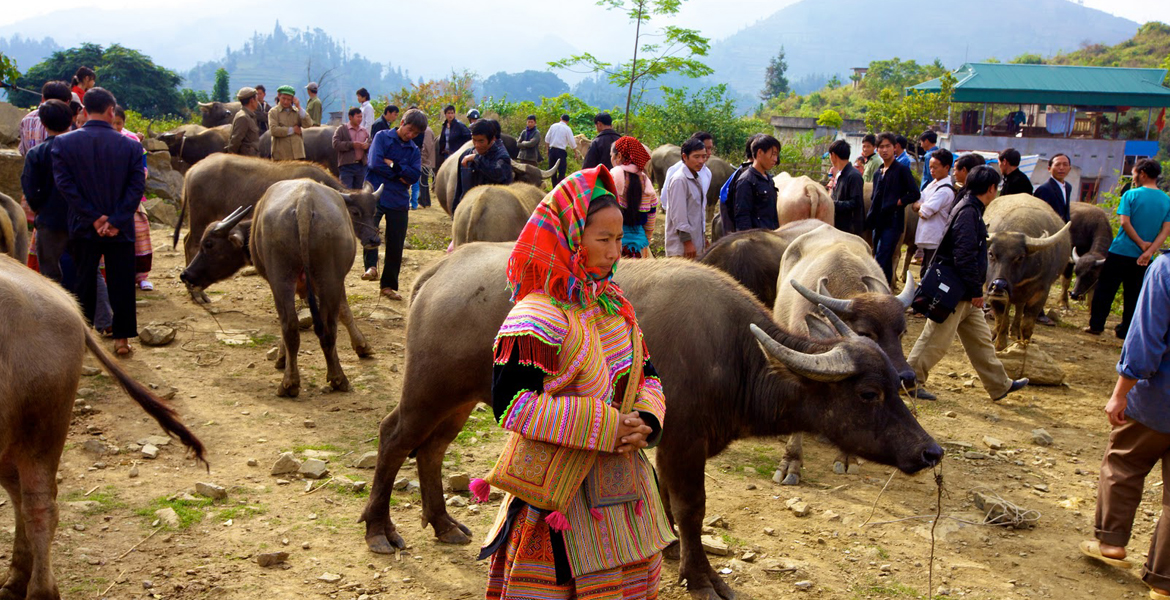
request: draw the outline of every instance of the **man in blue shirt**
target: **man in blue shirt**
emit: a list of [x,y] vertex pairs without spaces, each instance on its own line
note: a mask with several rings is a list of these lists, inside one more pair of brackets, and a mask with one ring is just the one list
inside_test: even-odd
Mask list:
[[936,132],[928,130],[919,136],[919,143],[924,152],[922,160],[923,166],[921,177],[920,190],[924,190],[934,179],[930,172],[930,160],[937,146],[937,142],[938,136]]
[[98,265],[105,258],[106,280],[113,316],[113,334],[116,354],[126,356],[132,352],[127,339],[137,335],[135,292],[134,214],[143,196],[145,181],[142,145],[113,129],[116,100],[111,92],[96,86],[86,92],[83,102],[88,121],[79,129],[56,137],[51,152],[56,187],[68,206],[68,224],[72,254],[77,270],[74,293],[78,296],[87,320],[93,321],[96,305]]
[[894,152],[895,160],[909,168],[910,168],[913,173],[913,166],[914,160],[910,155],[907,150],[909,143],[907,137],[900,135],[895,135],[895,141]]
[[[1081,542],[1082,553],[1111,565],[1128,568],[1126,546],[1130,540],[1135,513],[1142,499],[1144,480],[1158,461],[1170,462],[1170,348],[1166,345],[1170,331],[1170,258],[1161,255],[1150,267],[1139,297],[1132,326],[1125,341],[1117,368],[1119,376],[1115,389],[1105,408],[1112,429],[1101,468],[1095,523],[1095,540]],[[1161,520],[1170,516],[1163,510],[1152,537],[1147,560],[1142,571],[1142,579],[1161,599],[1170,593],[1170,527]]]
[[427,117],[420,109],[410,109],[404,115],[398,128],[378,132],[374,138],[368,157],[366,180],[376,188],[385,186],[379,199],[377,209],[386,216],[386,250],[380,284],[381,294],[392,300],[402,300],[399,291],[399,276],[410,208],[410,190],[421,174],[421,152],[412,140],[427,129]]
[[1101,334],[1119,286],[1123,288],[1124,310],[1121,324],[1114,329],[1117,337],[1124,339],[1129,328],[1145,274],[1152,257],[1159,250],[1170,231],[1170,198],[1156,186],[1161,170],[1160,163],[1151,159],[1142,159],[1134,168],[1134,187],[1122,195],[1117,211],[1121,225],[1109,249],[1092,301],[1089,324],[1083,331],[1093,335]]

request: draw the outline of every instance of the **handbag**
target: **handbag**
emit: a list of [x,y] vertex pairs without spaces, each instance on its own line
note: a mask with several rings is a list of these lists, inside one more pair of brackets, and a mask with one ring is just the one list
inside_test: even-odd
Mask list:
[[[539,509],[566,513],[571,502],[597,461],[599,451],[578,449],[530,439],[513,432],[491,472],[484,478],[489,485],[510,494]],[[635,327],[631,333],[633,361],[620,411],[624,414],[632,409],[641,382],[643,357],[642,346]]]
[[942,323],[954,313],[961,302],[965,287],[955,270],[953,266],[935,260],[929,266],[915,294],[911,307],[915,311],[938,323]]

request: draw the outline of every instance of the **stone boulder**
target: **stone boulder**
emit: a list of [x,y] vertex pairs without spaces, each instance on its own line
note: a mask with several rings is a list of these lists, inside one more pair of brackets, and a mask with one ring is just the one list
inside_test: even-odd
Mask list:
[[169,147],[163,141],[153,138],[146,138],[142,140],[144,148],[147,152],[156,152],[160,151],[169,153]]
[[150,198],[143,202],[143,206],[150,222],[164,225],[173,229],[178,222],[178,212],[174,205],[167,201],[160,198]]
[[1024,345],[1014,343],[1003,351],[997,352],[997,356],[1003,364],[1009,377],[1016,378],[1027,377],[1032,385],[1047,385],[1056,386],[1064,383],[1065,373],[1056,361],[1049,355],[1034,344]]
[[21,120],[28,114],[29,110],[16,107],[6,102],[0,102],[0,145],[7,147],[14,147],[18,144],[20,137],[19,125]]
[[15,149],[4,148],[0,150],[0,192],[7,194],[14,199],[18,200],[23,196],[20,179],[24,164],[24,157]]
[[169,153],[164,151],[156,151],[147,154],[148,177],[146,183],[146,192],[151,193],[160,198],[176,203],[180,202],[183,186],[183,175],[173,169]]

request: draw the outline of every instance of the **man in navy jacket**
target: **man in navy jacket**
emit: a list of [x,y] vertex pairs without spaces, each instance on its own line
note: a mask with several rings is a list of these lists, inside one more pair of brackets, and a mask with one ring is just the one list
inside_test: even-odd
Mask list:
[[44,141],[28,150],[21,177],[22,190],[29,205],[36,214],[36,253],[41,274],[59,283],[64,283],[60,262],[69,241],[68,205],[56,186],[53,171],[52,148],[57,137],[68,132],[73,120],[72,109],[62,100],[50,99],[41,104],[37,112],[47,135]]
[[865,228],[873,231],[874,257],[881,267],[888,283],[892,285],[894,255],[904,230],[905,208],[920,199],[920,190],[910,168],[895,158],[895,135],[883,132],[878,138],[878,153],[885,164],[875,176],[873,183],[872,202],[864,223]]
[[116,99],[109,91],[96,86],[87,91],[83,100],[87,121],[81,128],[57,137],[51,150],[54,178],[58,190],[68,205],[68,223],[72,255],[76,265],[75,293],[79,298],[86,317],[92,322],[95,313],[98,267],[104,256],[110,301],[113,312],[113,334],[116,354],[124,357],[132,352],[127,339],[137,335],[135,296],[134,214],[143,195],[145,184],[142,145],[117,132],[111,124],[114,118]]
[[386,252],[380,284],[381,294],[393,300],[401,300],[398,278],[401,264],[410,207],[410,189],[421,176],[421,154],[419,149],[412,141],[415,137],[424,133],[427,127],[427,116],[419,109],[410,109],[403,115],[400,127],[392,130],[381,131],[375,136],[369,152],[366,179],[376,188],[384,186],[376,209],[386,217]]
[[1066,223],[1070,221],[1070,207],[1072,188],[1065,180],[1071,169],[1071,164],[1066,154],[1058,153],[1051,158],[1049,163],[1050,179],[1035,189],[1034,196],[1044,201],[1051,206],[1054,210]]

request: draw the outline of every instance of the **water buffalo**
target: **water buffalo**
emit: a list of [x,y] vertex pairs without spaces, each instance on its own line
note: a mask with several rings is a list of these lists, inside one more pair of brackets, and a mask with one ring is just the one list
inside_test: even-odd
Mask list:
[[[452,154],[450,159],[444,161],[435,175],[434,186],[435,195],[440,205],[448,214],[452,216],[451,207],[456,190],[459,170],[458,157],[473,147],[470,141],[462,146],[458,151]],[[522,164],[513,161],[512,166],[514,177],[514,182],[529,184],[538,188],[542,186],[545,179],[551,178],[559,164],[559,161],[546,171],[532,165]]]
[[70,426],[84,355],[88,349],[118,384],[169,434],[175,435],[203,461],[204,447],[198,438],[182,424],[173,409],[125,372],[103,348],[86,323],[73,297],[58,285],[6,256],[0,256],[0,340],[0,400],[0,480],[15,511],[15,529],[11,564],[0,592],[0,598],[60,599],[49,555],[58,521],[57,490],[58,466]]
[[[337,153],[332,144],[332,138],[337,126],[326,125],[301,130],[305,151],[305,160],[318,164],[327,169],[335,176],[339,176]],[[260,136],[259,145],[259,153],[262,158],[271,159],[271,131],[266,131]]]
[[[905,357],[901,341],[906,330],[905,311],[911,302],[916,289],[911,276],[901,294],[894,296],[885,281],[880,267],[870,253],[868,245],[858,236],[840,231],[827,224],[821,224],[814,229],[793,239],[785,251],[780,265],[773,314],[775,321],[790,331],[811,334],[815,337],[835,337],[836,333],[819,315],[818,305],[827,307],[859,334],[874,341],[886,353],[902,385],[913,387],[916,376]],[[798,484],[803,463],[802,436],[798,434],[790,438],[780,469],[786,486]],[[842,452],[833,463],[836,473],[855,472],[855,459]]]
[[299,394],[300,379],[297,361],[300,339],[295,297],[300,294],[307,302],[327,365],[327,380],[334,390],[349,391],[350,387],[339,361],[336,349],[337,323],[339,316],[348,330],[352,347],[360,358],[372,355],[372,349],[356,326],[345,295],[344,278],[354,262],[356,250],[348,200],[332,188],[310,180],[294,180],[274,183],[257,203],[254,218],[244,221],[252,206],[239,209],[204,232],[198,253],[179,277],[186,285],[200,289],[230,276],[247,264],[254,265],[258,274],[270,284],[281,326],[282,339],[275,367],[285,372],[276,395],[294,397]]
[[[190,230],[185,239],[185,257],[188,264],[193,260],[206,227],[215,220],[221,219],[239,208],[257,203],[271,185],[279,181],[307,178],[341,192],[349,208],[354,232],[364,248],[378,248],[381,240],[374,218],[377,202],[381,189],[375,191],[367,182],[362,190],[348,190],[334,177],[316,164],[298,161],[275,162],[259,158],[220,153],[193,167],[184,179],[183,202],[173,239],[176,246],[186,211],[190,213]],[[207,301],[206,296],[199,290],[191,290],[195,301]]]
[[823,185],[804,175],[794,177],[783,171],[773,178],[777,191],[777,213],[780,225],[803,219],[817,219],[830,225],[834,223],[835,208],[830,195]]
[[500,242],[516,240],[531,214],[544,195],[542,190],[526,183],[514,183],[509,185],[483,185],[473,188],[460,203],[453,218],[452,229],[452,239],[455,246],[477,241]]
[[989,231],[987,283],[987,295],[995,316],[996,350],[1004,350],[1008,344],[1009,313],[1012,306],[1016,308],[1011,334],[1023,344],[1031,339],[1036,319],[1044,307],[1051,287],[1066,266],[1071,250],[1070,229],[1047,203],[1027,194],[1014,194],[993,200],[983,215]]
[[225,103],[217,101],[203,103],[198,103],[199,109],[202,116],[202,124],[204,127],[211,128],[223,125],[230,125],[236,113],[242,108],[239,101]]
[[26,215],[20,204],[6,194],[0,193],[0,254],[6,254],[23,264],[27,264],[30,242]]
[[799,236],[824,224],[812,218],[787,224],[776,230],[765,230],[759,229],[732,233],[712,245],[700,260],[730,275],[745,287],[766,306],[773,306],[776,300],[777,282],[783,255],[789,244]]
[[1072,248],[1071,260],[1061,275],[1061,304],[1064,309],[1068,310],[1069,289],[1070,281],[1075,273],[1076,283],[1071,293],[1072,299],[1090,301],[1091,293],[1098,280],[1113,238],[1113,233],[1109,218],[1104,210],[1094,205],[1082,202],[1075,202],[1070,205],[1071,221],[1070,237]]
[[230,125],[223,125],[208,129],[198,125],[186,125],[159,135],[158,139],[166,144],[172,159],[172,164],[175,169],[185,173],[189,169],[196,164],[214,154],[224,152],[230,140]]
[[[776,325],[766,309],[733,279],[713,268],[680,258],[622,263],[615,277],[633,303],[666,395],[668,422],[655,455],[664,502],[681,536],[680,574],[695,597],[730,599],[735,595],[710,566],[699,540],[705,508],[704,463],[743,436],[771,436],[798,431],[821,432],[840,447],[911,474],[939,463],[943,451],[920,426],[898,396],[898,379],[892,363],[873,341],[853,335],[823,342],[788,333]],[[366,524],[366,542],[372,551],[385,554],[406,546],[389,516],[389,502],[397,472],[408,455],[417,453],[424,525],[430,523],[440,542],[469,544],[471,532],[446,512],[441,479],[442,456],[478,402],[491,402],[492,342],[511,306],[503,281],[512,244],[466,244],[422,273],[415,283],[407,325],[406,369],[400,404],[381,423],[378,459],[372,491],[361,517]],[[720,369],[694,368],[711,360],[719,356]]]

